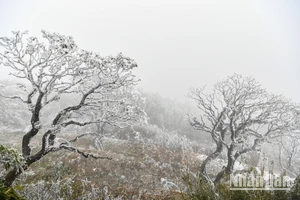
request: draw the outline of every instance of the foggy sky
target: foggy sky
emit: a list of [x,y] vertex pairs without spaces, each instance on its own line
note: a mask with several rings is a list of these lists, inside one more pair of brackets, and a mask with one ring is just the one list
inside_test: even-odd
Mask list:
[[[54,0],[48,1],[36,0],[19,1],[9,0],[0,0],[0,36],[7,36],[14,30],[29,30],[30,34],[38,35],[41,29],[73,36],[79,47],[85,49],[98,52],[104,56],[109,55],[115,55],[119,52],[136,60],[139,66],[135,74],[142,80],[139,85],[145,90],[159,93],[163,96],[184,100],[189,88],[203,85],[212,86],[216,81],[221,80],[234,73],[252,76],[271,92],[278,94],[282,94],[300,103],[300,1],[294,0],[287,0],[277,1],[273,0],[229,1],[211,1],[189,1],[159,0],[144,1],[140,0],[132,1],[94,1]],[[1,69],[1,78],[5,78],[5,70]]]

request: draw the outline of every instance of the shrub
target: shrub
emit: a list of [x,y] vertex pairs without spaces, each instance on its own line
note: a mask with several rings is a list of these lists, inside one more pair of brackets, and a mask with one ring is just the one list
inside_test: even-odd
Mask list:
[[263,200],[284,200],[288,199],[292,200],[296,200],[300,199],[300,175],[295,179],[293,187],[288,191],[284,191],[274,190],[276,191],[268,190],[231,190],[226,183],[218,183],[214,185],[209,183],[204,182],[199,175],[195,178],[192,177],[188,174],[184,174],[183,178],[185,185],[185,189],[181,191],[183,199],[190,200],[215,200],[213,199],[220,200]]
[[15,188],[10,187],[6,187],[2,184],[4,183],[0,183],[0,199],[3,200],[24,200],[24,199],[20,197],[14,189]]

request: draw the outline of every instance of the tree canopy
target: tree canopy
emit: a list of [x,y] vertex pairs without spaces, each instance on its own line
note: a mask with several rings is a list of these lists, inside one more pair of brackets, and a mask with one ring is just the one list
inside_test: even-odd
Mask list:
[[[63,129],[70,126],[85,126],[90,124],[105,123],[122,128],[137,125],[145,122],[145,113],[136,103],[140,97],[133,87],[140,81],[133,75],[132,71],[137,65],[133,59],[123,56],[121,53],[116,56],[102,56],[98,53],[78,48],[73,38],[56,33],[51,33],[41,30],[42,38],[28,36],[28,32],[13,32],[12,37],[0,37],[0,64],[9,68],[12,76],[21,81],[17,85],[19,92],[15,94],[7,94],[2,89],[1,96],[7,99],[18,100],[26,105],[30,114],[30,127],[23,137],[22,142],[22,154],[26,161],[25,169],[31,164],[51,152],[65,149],[79,153],[86,157],[101,158],[108,158],[100,156],[89,154],[76,148],[75,144],[78,139],[88,134],[77,135],[71,140],[64,139],[59,136]],[[74,102],[64,102],[64,107],[57,108],[59,110],[47,126],[41,122],[41,116],[44,109],[57,102],[62,101],[64,96],[71,96],[77,100]],[[38,152],[33,152],[31,148],[31,139],[42,132],[43,137]],[[6,177],[6,185],[10,185],[12,182],[21,171],[17,168],[9,172]]]
[[216,145],[216,150],[201,164],[200,171],[204,179],[208,180],[210,179],[206,173],[206,166],[212,160],[216,158],[225,148],[227,151],[227,166],[217,176],[215,180],[217,182],[223,177],[224,173],[231,174],[233,171],[235,162],[241,155],[251,151],[259,151],[261,145],[265,142],[269,142],[273,139],[284,135],[297,132],[299,135],[299,126],[300,112],[299,105],[293,103],[289,100],[280,95],[271,94],[261,87],[257,81],[250,77],[245,77],[235,74],[222,81],[214,85],[213,93],[205,93],[203,88],[193,88],[190,92],[189,97],[196,101],[198,107],[202,113],[199,119],[192,116],[189,118],[191,126],[198,130],[204,131],[210,134]]

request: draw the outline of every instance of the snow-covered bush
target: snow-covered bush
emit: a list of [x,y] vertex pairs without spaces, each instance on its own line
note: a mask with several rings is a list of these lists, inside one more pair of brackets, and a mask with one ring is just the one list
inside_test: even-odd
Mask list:
[[3,171],[6,170],[16,169],[22,171],[23,169],[22,167],[24,166],[25,162],[24,158],[20,155],[16,149],[12,148],[7,148],[2,145],[0,145],[0,164],[3,168],[2,167],[2,171],[0,167],[0,175],[2,175]]

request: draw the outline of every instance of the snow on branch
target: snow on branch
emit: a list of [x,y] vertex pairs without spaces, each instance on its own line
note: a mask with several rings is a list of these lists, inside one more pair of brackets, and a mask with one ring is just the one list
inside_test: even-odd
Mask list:
[[99,156],[89,153],[88,153],[81,151],[78,149],[74,147],[68,146],[62,144],[62,145],[58,148],[68,150],[74,152],[75,152],[81,155],[86,158],[101,159],[105,159],[110,160],[113,158],[104,156]]
[[[203,88],[192,88],[188,96],[196,102],[197,106],[200,111],[200,115],[199,119],[190,115],[189,120],[191,125],[194,129],[203,131],[209,133],[217,146],[216,154],[219,154],[222,150],[221,144],[228,150],[228,165],[225,170],[226,173],[232,173],[233,167],[236,160],[239,156],[250,151],[257,151],[264,142],[268,142],[275,138],[299,131],[300,117],[300,106],[294,103],[280,95],[271,94],[261,87],[259,83],[255,81],[252,77],[245,77],[235,74],[226,79],[215,84],[212,92],[205,92]],[[203,175],[205,166],[201,166]],[[207,159],[211,159],[213,155],[207,157]],[[219,178],[225,174],[221,172]],[[208,161],[203,164],[206,165]]]
[[[125,56],[121,53],[115,56],[103,56],[98,53],[81,49],[77,46],[73,38],[56,33],[52,33],[42,30],[42,37],[29,36],[27,32],[13,32],[11,37],[0,37],[0,65],[10,68],[11,75],[23,81],[18,87],[22,92],[22,96],[14,94],[8,95],[1,92],[0,96],[12,99],[20,100],[27,105],[31,115],[30,121],[31,125],[31,129],[24,135],[22,145],[23,156],[31,163],[38,160],[49,152],[55,141],[57,134],[59,134],[63,128],[70,126],[85,126],[96,123],[109,124],[121,128],[139,125],[146,122],[146,115],[142,108],[142,99],[134,87],[139,81],[133,73],[133,69],[137,67],[136,62],[132,59]],[[44,127],[40,118],[45,109],[51,109],[55,102],[67,104],[59,109],[59,111],[55,113],[53,119],[47,122],[51,127],[43,133],[42,146],[39,152],[33,155],[31,151],[30,144],[31,139],[37,135]],[[63,142],[61,147],[72,151],[76,151],[86,157],[96,158],[96,157],[82,152],[73,147],[69,146]],[[67,97],[73,99],[74,103],[67,103],[62,100]]]

